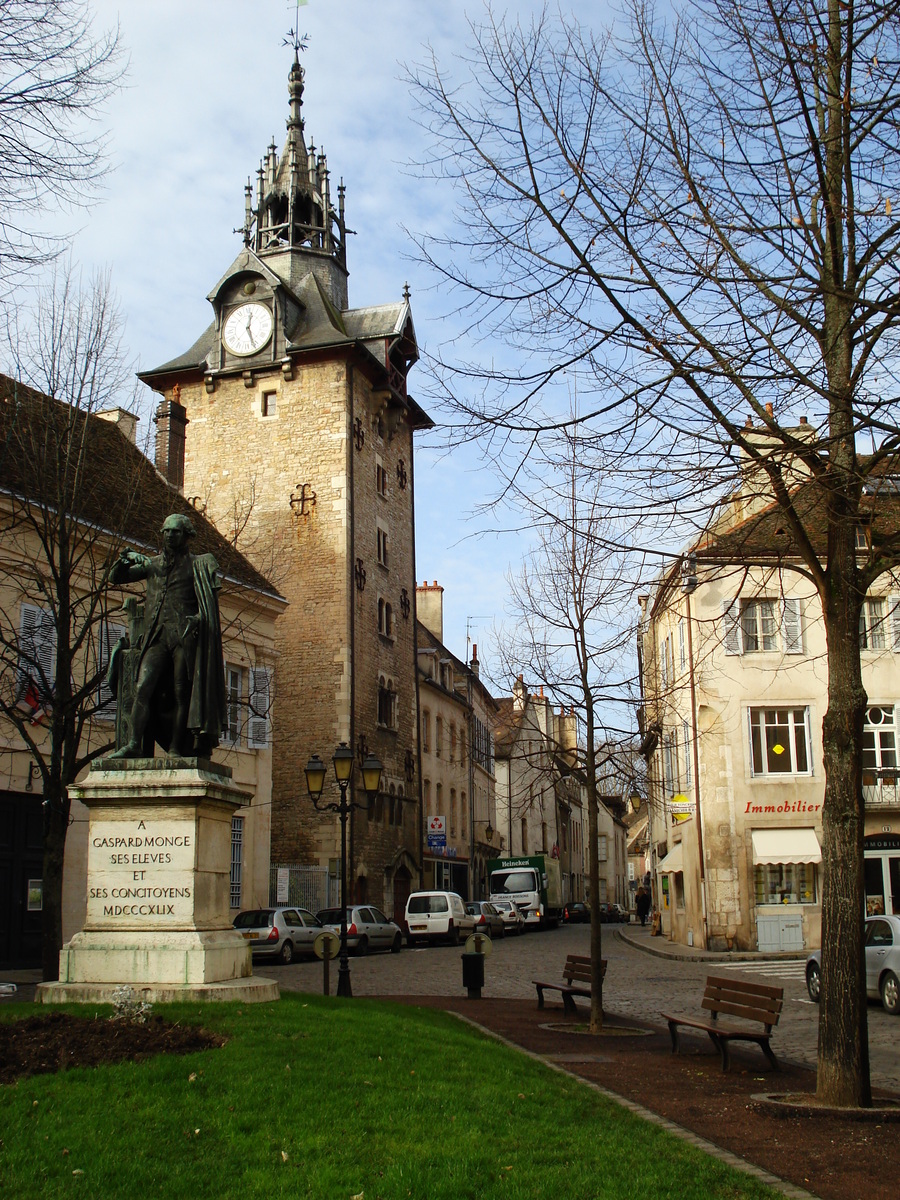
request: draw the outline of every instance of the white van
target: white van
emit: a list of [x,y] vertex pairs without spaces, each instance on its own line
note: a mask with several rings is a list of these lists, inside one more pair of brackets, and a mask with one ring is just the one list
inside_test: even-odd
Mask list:
[[408,898],[405,911],[406,945],[413,946],[420,940],[428,940],[432,942],[443,939],[447,940],[452,944],[457,944],[474,931],[474,918],[466,912],[464,902],[457,893],[442,891],[422,891],[411,893]]

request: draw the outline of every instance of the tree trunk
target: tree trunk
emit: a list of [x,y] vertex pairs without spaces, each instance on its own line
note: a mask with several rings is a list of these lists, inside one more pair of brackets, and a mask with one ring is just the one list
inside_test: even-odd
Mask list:
[[586,781],[588,821],[590,908],[591,1001],[590,1024],[590,1034],[600,1034],[603,1026],[602,982],[602,930],[600,918],[598,826],[598,801],[596,779],[596,759],[594,747],[595,730],[593,716],[593,708],[588,690],[587,716]]
[[826,782],[823,809],[823,850],[825,883],[822,902],[822,984],[819,1031],[817,1097],[823,1102],[840,1107],[871,1106],[864,957],[864,805],[861,782],[861,752],[866,696],[862,681],[859,648],[859,621],[861,602],[855,584],[855,566],[847,554],[838,552],[833,558],[823,605],[828,653],[829,705],[823,724],[823,751]]
[[70,803],[65,788],[60,788],[60,794],[53,794],[45,787],[44,798],[44,836],[42,916],[42,977],[45,982],[57,981],[59,974],[59,957],[62,941],[63,876],[65,846],[68,827]]

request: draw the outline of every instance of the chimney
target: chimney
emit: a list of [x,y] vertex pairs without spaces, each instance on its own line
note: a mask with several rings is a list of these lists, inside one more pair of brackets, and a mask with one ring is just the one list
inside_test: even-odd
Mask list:
[[176,384],[172,400],[163,399],[158,406],[154,420],[156,427],[156,451],[155,460],[157,469],[175,487],[182,491],[184,482],[184,467],[186,426],[188,422],[185,408],[179,401],[180,389]]
[[472,672],[477,679],[480,675],[480,664],[477,653],[477,643],[473,643],[472,657],[469,665]]
[[132,444],[136,444],[136,426],[139,419],[137,415],[122,408],[118,407],[95,413],[97,417],[116,426],[120,431]]
[[524,684],[522,674],[519,674],[515,682],[513,688],[513,705],[514,711],[524,711],[527,699],[527,690]]
[[416,612],[418,620],[443,644],[443,627],[442,604],[443,588],[435,581],[431,586],[426,582],[416,588]]

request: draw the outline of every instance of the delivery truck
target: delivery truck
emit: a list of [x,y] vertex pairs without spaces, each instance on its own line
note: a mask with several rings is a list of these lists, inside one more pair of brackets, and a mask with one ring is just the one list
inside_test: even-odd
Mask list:
[[527,927],[555,927],[561,918],[562,900],[559,861],[547,854],[488,860],[487,873],[489,899],[511,900],[520,908]]

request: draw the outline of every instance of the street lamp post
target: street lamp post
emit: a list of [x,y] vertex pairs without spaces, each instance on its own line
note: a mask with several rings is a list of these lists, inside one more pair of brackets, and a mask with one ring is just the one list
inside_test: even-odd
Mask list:
[[[340,802],[319,803],[327,772],[325,765],[316,753],[312,756],[305,769],[308,792],[317,811],[329,811],[339,814],[341,826],[341,908],[340,951],[337,996],[352,997],[347,940],[347,871],[346,832],[347,820],[350,810],[364,806],[346,798],[353,771],[354,755],[346,742],[341,742],[335,751],[332,760],[336,778],[340,791]],[[383,764],[373,755],[369,753],[362,765],[363,783],[366,793],[368,805],[379,790]]]

